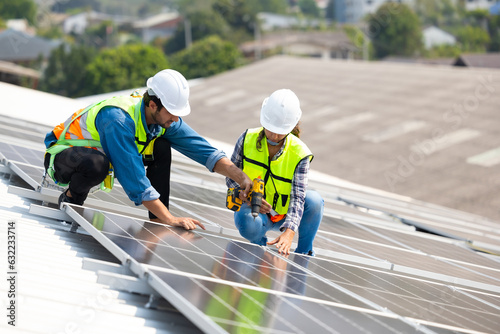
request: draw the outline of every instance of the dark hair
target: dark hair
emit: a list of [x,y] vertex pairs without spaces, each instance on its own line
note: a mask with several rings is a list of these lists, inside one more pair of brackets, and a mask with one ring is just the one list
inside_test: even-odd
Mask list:
[[[265,136],[265,129],[263,128],[259,134],[257,139],[256,146],[257,150],[259,150],[259,152],[262,148],[261,142],[262,140]],[[299,121],[295,127],[294,127],[290,133],[294,135],[298,138],[300,138],[300,123]]]
[[144,105],[149,107],[150,100],[151,101],[152,101],[157,105],[158,109],[159,110],[160,110],[164,107],[163,106],[160,100],[157,96],[152,95],[151,97],[147,91],[146,91],[143,96]]

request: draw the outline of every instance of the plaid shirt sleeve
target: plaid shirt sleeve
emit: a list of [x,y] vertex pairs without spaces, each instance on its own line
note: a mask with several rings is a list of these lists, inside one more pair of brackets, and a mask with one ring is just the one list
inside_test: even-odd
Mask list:
[[[242,169],[243,158],[242,156],[243,146],[244,134],[246,133],[242,133],[238,139],[235,145],[235,147],[231,157],[231,161],[239,168]],[[227,177],[226,178],[226,184],[228,188],[234,188],[238,186],[239,186],[238,183],[231,179]]]
[[308,173],[310,165],[310,162],[308,158],[303,158],[299,163],[296,168],[292,182],[292,187],[289,206],[285,221],[280,227],[280,231],[284,231],[287,227],[296,232],[298,228],[303,215],[306,191],[308,182]]

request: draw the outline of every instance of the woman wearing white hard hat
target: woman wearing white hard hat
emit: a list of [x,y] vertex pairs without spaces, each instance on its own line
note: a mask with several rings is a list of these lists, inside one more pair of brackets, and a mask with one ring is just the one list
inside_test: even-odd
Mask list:
[[[251,213],[251,207],[244,202],[239,211],[235,212],[235,224],[242,236],[253,243],[261,245],[276,245],[280,253],[289,254],[295,234],[298,232],[298,239],[295,253],[314,255],[313,242],[322,218],[324,203],[320,195],[312,190],[307,190],[307,179],[310,163],[313,158],[312,152],[299,138],[300,130],[298,124],[302,114],[297,96],[290,89],[281,89],[276,91],[263,101],[260,118],[262,128],[247,129],[238,139],[231,159],[233,163],[244,171],[251,179],[260,178],[265,182],[264,199],[258,216],[254,218]],[[265,234],[270,230],[278,230],[283,233],[274,240],[269,242]],[[232,179],[226,178],[228,189],[238,186]]]

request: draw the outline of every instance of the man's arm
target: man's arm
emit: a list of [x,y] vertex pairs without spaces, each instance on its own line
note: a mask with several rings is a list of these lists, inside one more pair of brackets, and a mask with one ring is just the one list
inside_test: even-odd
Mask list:
[[224,157],[217,161],[214,167],[214,171],[231,179],[237,182],[243,190],[243,194],[244,198],[246,198],[251,189],[252,185],[252,180],[240,169],[226,157]]
[[115,107],[107,107],[100,111],[96,119],[96,126],[100,136],[103,149],[113,165],[117,177],[128,196],[136,205],[143,204],[145,207],[159,218],[159,222],[170,225],[183,227],[188,230],[196,228],[197,225],[204,229],[204,226],[196,220],[185,217],[174,217],[159,199],[160,195],[152,186],[146,175],[142,161],[142,158],[137,149],[135,142],[135,126],[133,121],[130,116],[120,109]]
[[223,152],[210,145],[207,140],[202,137],[180,118],[179,122],[174,123],[166,132],[163,136],[169,140],[173,148],[192,159],[204,165],[210,170],[232,179],[237,182],[244,191],[242,192],[244,196],[248,195],[252,185],[250,178],[227,158]]

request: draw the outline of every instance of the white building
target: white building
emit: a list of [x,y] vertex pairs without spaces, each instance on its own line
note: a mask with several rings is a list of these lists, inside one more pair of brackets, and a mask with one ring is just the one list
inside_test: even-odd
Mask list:
[[430,26],[422,30],[422,32],[424,45],[426,49],[430,49],[435,46],[442,45],[456,45],[456,38],[452,35],[443,30],[438,28],[434,26]]
[[110,15],[105,13],[101,13],[93,11],[84,12],[73,15],[65,19],[63,23],[63,32],[66,34],[72,33],[79,34],[83,34],[85,31],[85,29],[92,25],[98,24],[105,21],[112,21],[114,24],[119,25],[132,21],[132,18],[115,15]]

